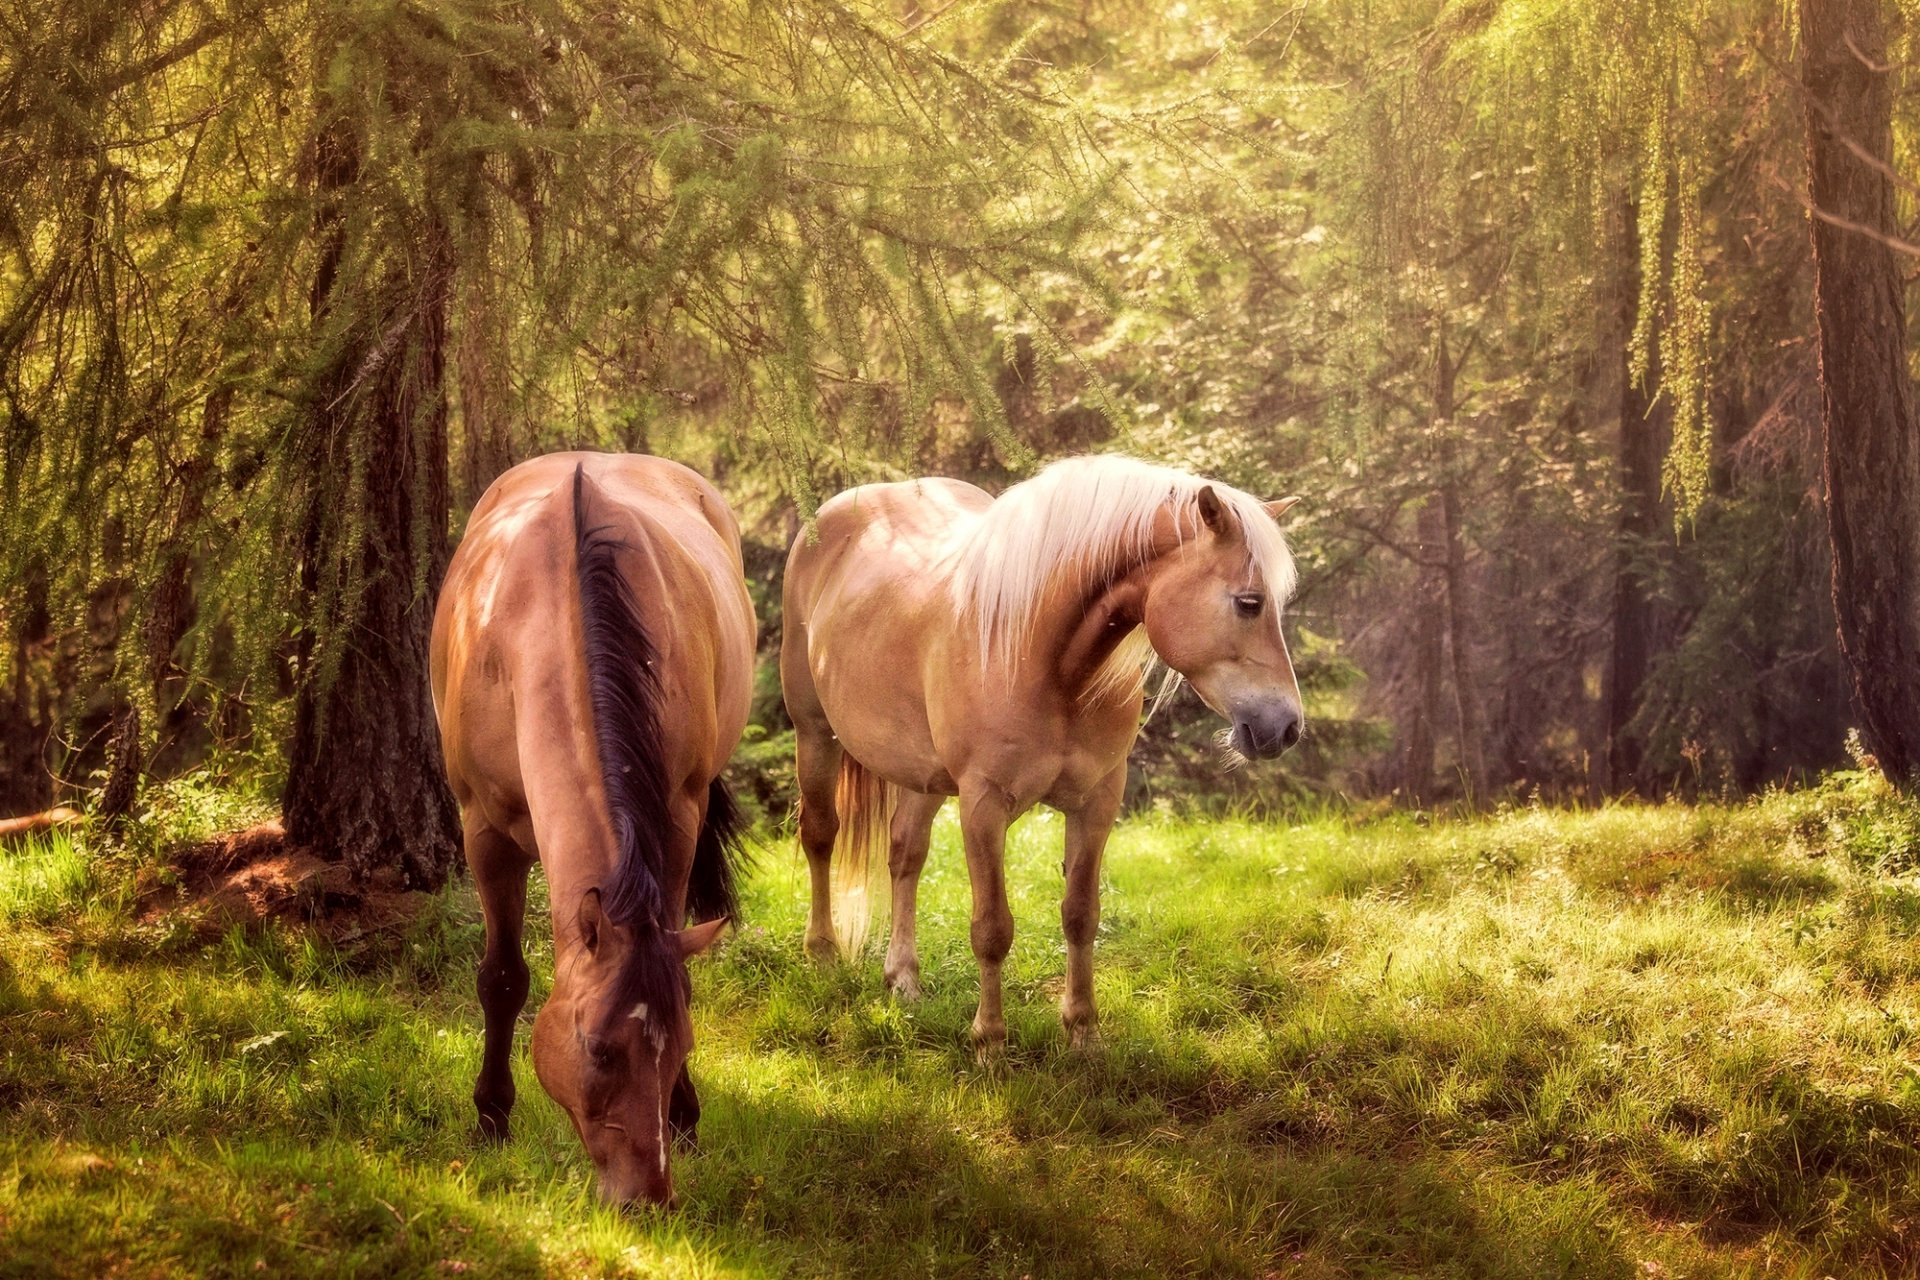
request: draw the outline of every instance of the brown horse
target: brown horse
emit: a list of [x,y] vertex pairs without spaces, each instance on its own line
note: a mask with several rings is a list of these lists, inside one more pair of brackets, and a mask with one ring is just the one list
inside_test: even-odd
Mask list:
[[[604,1200],[669,1202],[669,1133],[691,1141],[699,1107],[686,1064],[693,1040],[686,959],[709,945],[733,910],[731,802],[718,776],[747,719],[756,626],[744,586],[737,524],[708,482],[676,463],[640,455],[560,454],[521,463],[494,482],[475,509],[438,601],[432,641],[432,681],[449,779],[462,810],[465,849],[486,917],[486,947],[477,978],[486,1038],[474,1097],[482,1136],[504,1141],[515,1094],[511,1068],[512,1033],[529,988],[521,941],[528,871],[541,861],[550,890],[555,958],[554,987],[533,1028],[533,1060],[541,1085],[566,1110],[596,1166]],[[681,929],[689,911],[705,923]]]
[[892,877],[892,935],[884,967],[887,985],[906,999],[918,996],[915,894],[941,798],[957,794],[973,902],[971,935],[982,987],[972,1036],[988,1052],[1005,1043],[1000,971],[1014,932],[1003,880],[1003,840],[1009,823],[1040,801],[1066,813],[1063,925],[1069,955],[1062,1018],[1076,1046],[1096,1035],[1092,974],[1100,857],[1121,805],[1129,751],[1138,731],[1150,655],[1190,681],[1205,703],[1231,722],[1230,745],[1242,756],[1276,757],[1300,736],[1301,702],[1279,621],[1295,572],[1276,519],[1294,500],[1269,503],[1169,468],[1106,455],[1062,460],[995,500],[976,487],[946,478],[866,486],[839,495],[820,508],[816,538],[795,543],[785,579],[782,672],[785,701],[796,727],[803,845],[812,877],[806,949],[822,960],[835,954],[834,907],[864,903],[843,872],[836,896],[832,866],[836,844],[864,878],[887,846]]

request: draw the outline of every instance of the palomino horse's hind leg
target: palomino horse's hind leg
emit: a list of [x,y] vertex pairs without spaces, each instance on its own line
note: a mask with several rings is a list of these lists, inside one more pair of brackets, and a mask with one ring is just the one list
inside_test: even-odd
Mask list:
[[1003,864],[1005,833],[1012,815],[1008,801],[997,788],[970,791],[963,788],[960,800],[960,814],[973,902],[970,938],[979,968],[980,1002],[971,1030],[975,1045],[981,1056],[989,1056],[1004,1048],[1006,1029],[1003,1011],[1001,968],[1013,940],[1013,920],[1006,896]]
[[831,857],[840,822],[836,810],[836,787],[843,751],[830,732],[796,725],[796,764],[801,797],[800,838],[809,866],[811,891],[809,916],[805,934],[805,951],[817,961],[831,962],[839,955],[832,923]]
[[917,884],[928,854],[932,824],[945,797],[902,790],[899,797],[890,832],[889,867],[892,885],[891,934],[884,970],[887,987],[903,1000],[917,1000],[921,995],[916,937]]
[[482,1063],[473,1093],[481,1138],[505,1142],[516,1094],[511,1067],[512,1046],[516,1021],[527,999],[529,976],[521,945],[530,859],[514,842],[491,827],[471,826],[465,834],[465,851],[481,901],[485,923],[485,951],[478,969],[477,986],[485,1027]]
[[1124,763],[1102,782],[1082,808],[1067,815],[1064,868],[1065,887],[1060,914],[1067,947],[1067,981],[1061,1004],[1062,1019],[1072,1047],[1089,1048],[1098,1038],[1093,982],[1093,954],[1100,913],[1099,874],[1104,849],[1122,804],[1127,771]]

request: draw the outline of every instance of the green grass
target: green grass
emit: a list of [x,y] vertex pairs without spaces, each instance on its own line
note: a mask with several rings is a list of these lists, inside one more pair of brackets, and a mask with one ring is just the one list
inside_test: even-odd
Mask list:
[[[1008,969],[1009,1052],[1003,1065],[976,1066],[966,1044],[974,991],[964,870],[951,811],[941,819],[923,891],[921,934],[929,999],[909,1008],[882,998],[877,959],[823,971],[800,958],[804,873],[788,845],[765,849],[747,890],[749,923],[696,967],[703,1151],[676,1163],[682,1211],[628,1219],[597,1207],[586,1157],[522,1058],[515,1140],[490,1152],[468,1142],[480,1023],[470,984],[480,928],[464,885],[439,898],[408,935],[339,952],[282,926],[197,944],[179,927],[135,923],[113,892],[118,863],[90,867],[61,840],[0,849],[0,1275],[646,1275],[1845,1276],[1905,1273],[1920,1246],[1920,835],[1912,808],[1857,777],[1743,806],[1517,810],[1471,821],[1321,820],[1294,827],[1145,818],[1122,825],[1109,851],[1098,974],[1106,1042],[1087,1056],[1065,1049],[1054,1009],[1062,971],[1058,816],[1027,819],[1009,848],[1019,936]],[[543,996],[551,955],[539,953],[531,1011]]]

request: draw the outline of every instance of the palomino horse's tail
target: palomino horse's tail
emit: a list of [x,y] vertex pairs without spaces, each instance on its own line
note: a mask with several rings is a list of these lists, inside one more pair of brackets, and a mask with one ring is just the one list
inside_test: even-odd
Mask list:
[[840,824],[833,855],[833,916],[837,940],[845,955],[856,955],[865,942],[872,915],[876,886],[881,882],[890,840],[890,829],[898,790],[854,759],[850,753],[843,753],[836,785],[835,804]]
[[688,911],[694,920],[703,921],[723,917],[738,922],[738,908],[736,886],[737,873],[745,862],[742,825],[737,807],[724,780],[716,776],[709,785],[706,816],[698,835],[689,880],[687,902]]

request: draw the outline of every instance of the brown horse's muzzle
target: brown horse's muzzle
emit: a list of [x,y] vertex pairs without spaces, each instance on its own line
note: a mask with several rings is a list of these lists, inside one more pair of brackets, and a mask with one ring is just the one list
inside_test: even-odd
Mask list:
[[628,1147],[624,1142],[603,1149],[606,1159],[595,1159],[599,1196],[603,1203],[625,1209],[643,1209],[651,1207],[674,1208],[676,1200],[671,1179],[661,1154]]

